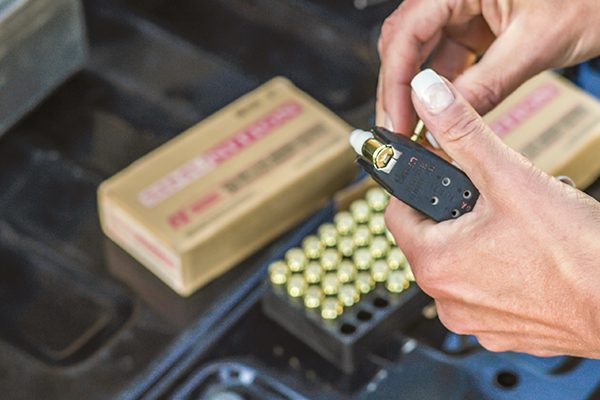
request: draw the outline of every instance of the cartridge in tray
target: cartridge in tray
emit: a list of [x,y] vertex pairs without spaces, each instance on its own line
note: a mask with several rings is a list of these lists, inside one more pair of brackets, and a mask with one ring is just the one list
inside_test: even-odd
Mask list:
[[[339,211],[330,223],[323,223],[313,235],[309,235],[297,246],[287,250],[285,260],[277,260],[269,266],[270,286],[263,300],[263,308],[265,313],[347,374],[353,372],[360,363],[361,358],[383,343],[391,331],[404,327],[415,321],[421,313],[421,309],[429,300],[414,283],[414,278],[406,258],[385,227],[382,213],[390,196],[379,188],[372,188],[366,194],[365,199],[355,200],[350,206],[350,211]],[[303,268],[299,268],[299,259],[308,260]]]

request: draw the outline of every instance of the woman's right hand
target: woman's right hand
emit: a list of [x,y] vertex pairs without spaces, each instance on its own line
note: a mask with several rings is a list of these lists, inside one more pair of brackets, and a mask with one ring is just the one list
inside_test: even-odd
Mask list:
[[[397,132],[411,133],[416,120],[411,101],[411,80],[418,72],[422,63],[431,55],[431,67],[453,82],[463,96],[481,115],[490,110],[526,80],[545,69],[572,65],[600,54],[600,8],[597,0],[560,1],[556,0],[406,0],[384,23],[379,43],[381,63],[377,101],[377,124]],[[473,64],[477,55],[485,54],[478,63]]]

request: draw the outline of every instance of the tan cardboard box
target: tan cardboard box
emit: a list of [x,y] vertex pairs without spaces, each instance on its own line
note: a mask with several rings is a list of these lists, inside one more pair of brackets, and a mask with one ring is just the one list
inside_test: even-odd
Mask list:
[[237,263],[321,206],[339,189],[345,186],[356,174],[352,151],[346,141],[351,128],[335,115],[283,78],[275,78],[216,113],[131,165],[102,184],[99,189],[99,203],[101,222],[104,232],[181,295],[186,296]]
[[497,134],[510,146],[523,154],[541,169],[552,175],[566,175],[572,178],[579,188],[585,188],[595,180],[600,173],[600,102],[565,79],[551,72],[544,72],[528,81],[485,117],[486,121]]

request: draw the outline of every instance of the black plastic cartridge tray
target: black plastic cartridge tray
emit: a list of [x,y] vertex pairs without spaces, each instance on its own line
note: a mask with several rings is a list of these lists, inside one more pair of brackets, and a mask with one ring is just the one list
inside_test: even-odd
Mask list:
[[359,366],[361,357],[385,343],[387,334],[411,325],[421,314],[421,310],[430,300],[415,284],[400,294],[391,293],[378,285],[373,291],[363,297],[357,304],[346,310],[337,320],[324,320],[317,310],[305,308],[301,299],[289,297],[282,287],[271,286],[263,297],[262,306],[265,313],[344,372],[351,373]]

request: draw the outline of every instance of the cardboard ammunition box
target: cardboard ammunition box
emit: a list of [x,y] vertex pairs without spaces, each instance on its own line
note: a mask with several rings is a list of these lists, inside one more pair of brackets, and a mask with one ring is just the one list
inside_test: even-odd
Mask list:
[[106,181],[99,187],[99,208],[102,227],[107,235],[181,295],[186,296],[242,260],[322,205],[339,189],[348,184],[355,174],[352,151],[346,142],[350,127],[328,110],[283,78],[275,78],[221,110],[157,149]]
[[551,175],[566,175],[573,179],[579,188],[585,188],[595,180],[600,173],[600,102],[563,78],[551,72],[544,72],[528,81],[485,117],[486,121],[496,133],[509,145],[526,156],[537,166]]

